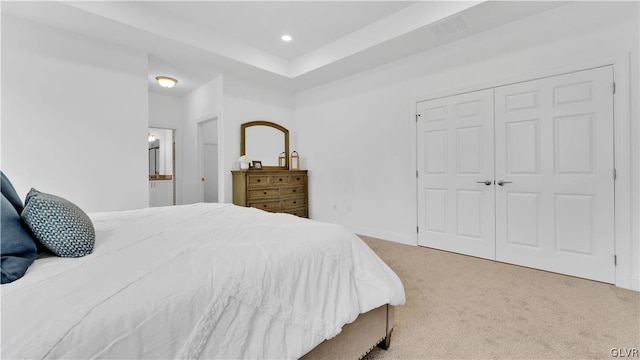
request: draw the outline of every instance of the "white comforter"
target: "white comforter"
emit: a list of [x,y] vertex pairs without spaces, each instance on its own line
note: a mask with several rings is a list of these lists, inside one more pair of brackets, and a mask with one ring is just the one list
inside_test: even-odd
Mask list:
[[406,299],[399,279],[363,241],[340,226],[225,204],[202,204],[91,214],[97,234],[94,254],[76,259],[50,257],[37,260],[22,279],[1,287],[2,358],[38,359],[43,358],[78,359],[102,358],[117,359],[222,358],[226,359],[251,358],[288,359],[300,357],[321,342],[337,335],[343,325],[352,321],[360,314],[384,304],[401,305]]

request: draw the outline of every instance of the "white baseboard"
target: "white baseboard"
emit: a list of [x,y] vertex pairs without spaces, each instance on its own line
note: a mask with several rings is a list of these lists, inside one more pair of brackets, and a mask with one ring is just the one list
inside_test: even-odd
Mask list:
[[640,277],[632,277],[631,280],[631,290],[638,291],[640,291]]

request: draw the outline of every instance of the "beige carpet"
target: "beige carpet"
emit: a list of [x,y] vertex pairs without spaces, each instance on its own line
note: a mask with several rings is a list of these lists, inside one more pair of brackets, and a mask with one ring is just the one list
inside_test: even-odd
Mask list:
[[375,348],[365,359],[601,359],[612,359],[611,348],[640,349],[640,293],[607,284],[415,246],[409,246],[372,238],[362,237],[368,244],[398,275],[404,284],[407,300],[406,305],[396,308],[396,322],[389,351]]

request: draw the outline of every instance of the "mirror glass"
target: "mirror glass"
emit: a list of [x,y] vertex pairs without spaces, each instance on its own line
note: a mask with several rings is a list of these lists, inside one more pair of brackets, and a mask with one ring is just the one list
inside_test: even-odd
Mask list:
[[284,146],[284,133],[277,129],[264,126],[254,126],[246,129],[246,154],[250,159],[261,161],[263,166],[278,166],[278,156],[285,151]]
[[[241,155],[245,155],[252,160],[261,161],[263,167],[284,169],[288,169],[288,130],[277,124],[265,121],[253,121],[241,125]],[[279,166],[279,156],[285,156],[285,166]]]
[[159,142],[156,138],[156,140],[149,141],[149,175],[160,175],[159,143]]
[[148,128],[149,159],[149,176],[168,175],[173,175],[173,129]]

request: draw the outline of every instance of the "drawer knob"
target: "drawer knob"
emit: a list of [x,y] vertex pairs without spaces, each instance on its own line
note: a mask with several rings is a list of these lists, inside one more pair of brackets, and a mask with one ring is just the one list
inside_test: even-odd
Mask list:
[[298,201],[293,201],[294,204],[298,203],[296,202]]
[[282,178],[279,178],[279,181],[282,181]]
[[261,179],[257,179],[257,182],[261,182]]
[[266,204],[262,206],[265,208],[268,206]]
[[297,192],[297,190],[295,189],[293,189],[293,192]]
[[298,180],[300,180],[299,176],[297,179]]
[[264,191],[263,194],[266,195],[267,193],[268,192]]

